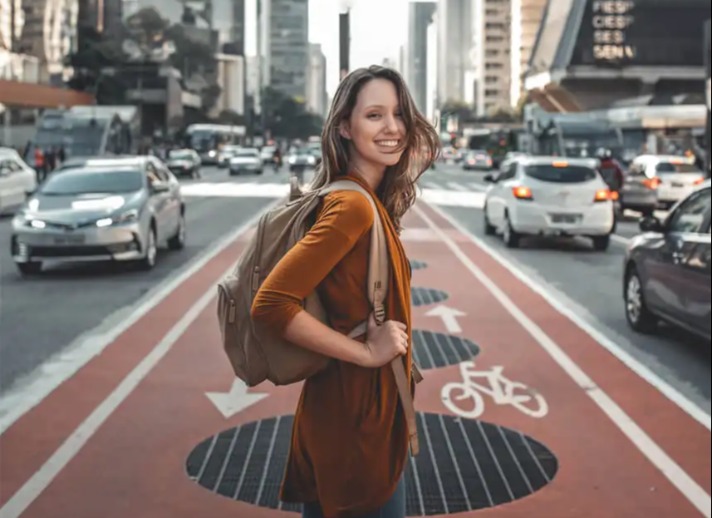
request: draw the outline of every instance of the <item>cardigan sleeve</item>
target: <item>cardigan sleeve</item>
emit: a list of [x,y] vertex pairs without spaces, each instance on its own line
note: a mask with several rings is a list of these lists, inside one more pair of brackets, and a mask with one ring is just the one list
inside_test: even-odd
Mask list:
[[315,223],[307,233],[279,262],[273,269],[262,284],[253,302],[251,315],[255,325],[282,337],[291,320],[303,310],[303,300],[315,290],[331,271],[353,248],[362,236],[371,229],[374,221],[373,209],[368,199],[358,192],[350,191],[337,191],[327,195],[324,199],[323,206]]

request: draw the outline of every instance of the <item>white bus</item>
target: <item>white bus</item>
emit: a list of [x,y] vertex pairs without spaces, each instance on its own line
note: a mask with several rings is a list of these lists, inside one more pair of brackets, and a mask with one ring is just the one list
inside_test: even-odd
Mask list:
[[244,144],[246,130],[244,126],[213,124],[191,124],[186,130],[186,140],[185,145],[199,153],[203,164],[217,164],[219,152],[223,145],[230,144]]

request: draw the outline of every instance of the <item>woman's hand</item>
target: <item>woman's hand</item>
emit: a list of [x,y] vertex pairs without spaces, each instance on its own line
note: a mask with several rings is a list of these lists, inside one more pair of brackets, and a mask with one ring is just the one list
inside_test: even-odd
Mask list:
[[364,344],[364,354],[362,359],[358,364],[364,367],[377,368],[381,367],[389,363],[398,356],[406,355],[408,348],[408,339],[407,328],[405,324],[395,321],[387,321],[382,325],[378,325],[373,314],[369,318],[367,339]]

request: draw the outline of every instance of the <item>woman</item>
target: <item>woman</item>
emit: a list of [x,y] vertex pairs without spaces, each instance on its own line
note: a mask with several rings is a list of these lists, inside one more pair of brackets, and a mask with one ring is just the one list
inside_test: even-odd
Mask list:
[[[311,230],[275,267],[258,291],[252,310],[252,317],[262,328],[270,328],[290,342],[336,359],[327,370],[305,381],[295,418],[290,451],[280,500],[304,503],[304,518],[405,517],[405,484],[403,476],[408,454],[408,432],[390,362],[400,354],[411,381],[411,321],[409,264],[399,238],[402,217],[414,202],[417,178],[430,167],[438,152],[438,136],[428,122],[419,114],[400,74],[389,69],[376,66],[351,72],[340,84],[322,134],[323,159],[312,188],[321,188],[336,179],[348,178],[374,194],[387,236],[391,273],[386,301],[386,324],[377,327],[372,316],[366,339],[352,340],[345,335],[371,313],[367,292],[370,232],[375,217],[369,201],[358,192],[338,191],[325,196]],[[316,289],[329,315],[331,327],[325,326],[302,309],[301,301]]]

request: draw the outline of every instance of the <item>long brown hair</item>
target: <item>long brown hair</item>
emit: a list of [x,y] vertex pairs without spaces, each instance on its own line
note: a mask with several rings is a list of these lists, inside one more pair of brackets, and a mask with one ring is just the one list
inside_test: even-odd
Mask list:
[[317,190],[349,172],[349,141],[341,136],[339,129],[342,122],[349,119],[357,102],[358,95],[365,84],[375,79],[384,79],[393,83],[396,88],[403,119],[406,127],[406,140],[402,157],[396,165],[387,168],[385,175],[377,193],[397,229],[401,228],[401,218],[415,202],[417,181],[424,172],[429,169],[439,154],[439,138],[434,128],[417,109],[405,82],[398,72],[389,68],[375,66],[355,70],[343,79],[337,90],[321,136],[323,161],[317,170],[312,188]]

